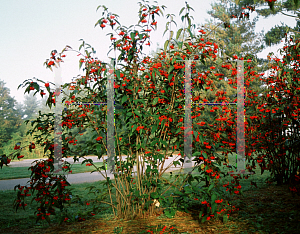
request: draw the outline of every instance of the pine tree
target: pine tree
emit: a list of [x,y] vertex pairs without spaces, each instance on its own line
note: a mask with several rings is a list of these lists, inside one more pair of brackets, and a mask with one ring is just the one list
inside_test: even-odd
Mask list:
[[243,0],[239,1],[236,1],[239,7],[252,6],[256,11],[258,15],[264,18],[268,18],[270,16],[275,16],[281,14],[287,17],[292,17],[297,21],[295,27],[293,28],[283,23],[280,25],[275,25],[265,34],[264,39],[265,44],[269,47],[273,45],[277,45],[281,43],[283,39],[287,39],[287,37],[299,38],[300,34],[299,32],[300,28],[300,17],[299,6],[300,8],[299,0],[284,0],[273,2],[272,4],[268,3],[264,0]]

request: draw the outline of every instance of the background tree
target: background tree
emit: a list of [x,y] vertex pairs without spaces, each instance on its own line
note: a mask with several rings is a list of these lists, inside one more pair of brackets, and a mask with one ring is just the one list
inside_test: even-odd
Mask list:
[[15,99],[10,96],[10,90],[6,87],[5,86],[5,82],[0,80],[0,150],[3,150],[3,145],[11,139],[12,139],[12,134],[17,131],[18,131],[18,127],[21,125],[22,121],[20,114],[20,110],[15,109],[17,104]]
[[29,120],[36,119],[37,116],[38,118],[38,112],[39,108],[38,108],[40,101],[37,101],[37,97],[32,95],[34,94],[32,93],[28,94],[27,94],[23,97],[25,98],[24,103],[24,107],[21,109],[24,109],[23,113],[22,113],[25,120]]
[[[17,113],[21,116],[21,123],[18,129],[11,134],[11,138],[7,141],[3,143],[3,153],[7,155],[13,152],[16,142],[20,142],[22,146],[28,145],[32,142],[35,142],[34,135],[32,137],[30,134],[26,135],[31,127],[30,121],[26,126],[25,120],[33,120],[38,117],[38,113],[40,101],[37,101],[37,97],[31,93],[26,95],[25,94],[25,99],[24,104],[19,103],[16,105],[17,109]],[[28,147],[22,153],[25,159],[28,158],[39,158],[43,157],[43,148],[36,144],[36,150],[30,152]]]
[[[231,0],[220,0],[210,5],[213,7],[207,13],[211,16],[210,20],[206,20],[206,23],[199,27],[203,29],[210,38],[218,41],[218,51],[219,57],[217,61],[220,66],[228,61],[229,57],[236,55],[240,57],[248,57],[249,55],[260,64],[260,65],[254,69],[259,73],[266,71],[268,67],[268,60],[259,58],[255,56],[265,48],[264,41],[264,33],[255,33],[255,27],[259,17],[256,17],[252,20],[250,20],[250,15],[254,10],[251,6],[245,7],[239,6],[235,4],[235,1]],[[229,97],[230,102],[233,102],[237,96],[236,91],[228,82],[227,76],[230,75],[228,69],[221,69],[221,73],[225,74],[225,79],[220,81],[217,85],[218,90],[226,92],[226,97]],[[262,82],[257,79],[253,79],[250,83],[249,89],[253,90],[258,94],[260,93]],[[216,98],[216,91],[212,91],[208,90],[206,93],[206,99],[210,102],[215,102]],[[205,111],[204,116],[212,114],[209,112]],[[246,62],[244,69],[248,69]]]
[[251,5],[254,7],[258,15],[266,19],[270,16],[283,15],[287,17],[291,17],[295,18],[296,22],[296,26],[293,28],[283,23],[280,25],[276,25],[271,28],[264,36],[264,41],[267,47],[271,47],[270,46],[279,44],[283,39],[287,39],[287,37],[299,38],[300,34],[299,33],[300,25],[299,16],[300,18],[299,4],[299,0],[278,0],[272,4],[268,3],[264,0],[237,0],[236,2],[239,7],[243,7]]
[[[256,55],[266,48],[264,37],[264,31],[259,33],[255,33],[256,24],[259,18],[258,16],[253,19],[253,21],[250,20],[250,15],[254,12],[254,8],[248,4],[248,6],[236,5],[234,0],[220,0],[210,5],[212,9],[206,12],[211,15],[210,20],[206,20],[206,23],[202,26],[206,29],[209,29],[211,36],[219,41],[219,50],[221,54],[226,60],[227,56],[230,56],[235,54],[242,57],[248,54]],[[266,59],[262,59],[256,58],[261,65],[257,72],[262,72],[266,70],[268,61]],[[221,27],[219,26],[221,23]]]

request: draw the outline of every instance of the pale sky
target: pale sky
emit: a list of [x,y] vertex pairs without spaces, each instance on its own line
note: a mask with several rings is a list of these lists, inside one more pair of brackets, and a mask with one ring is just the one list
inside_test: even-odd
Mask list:
[[[99,26],[94,27],[95,23],[101,18],[101,11],[96,12],[97,6],[104,4],[110,12],[120,15],[119,22],[125,26],[135,25],[138,20],[138,13],[139,6],[137,0],[111,0],[107,1],[99,0],[53,0],[49,1],[41,0],[37,1],[29,0],[11,0],[9,1],[2,1],[0,11],[0,28],[1,32],[0,47],[1,52],[0,63],[0,78],[10,90],[10,96],[14,97],[19,103],[23,103],[25,89],[16,89],[25,80],[35,77],[46,82],[54,82],[54,77],[55,73],[46,68],[43,64],[50,56],[50,52],[55,49],[60,53],[67,44],[74,49],[78,50],[81,43],[80,39],[84,39],[86,43],[90,44],[97,52],[95,56],[102,60],[107,61],[107,52],[109,51],[110,39],[106,34],[112,32],[110,28],[106,27],[103,31]],[[68,52],[62,66],[62,83],[71,82],[73,77],[83,73],[79,69],[79,58],[76,52]],[[211,8],[210,3],[215,2],[212,0],[188,0],[189,5],[194,8],[195,12],[190,13],[195,19],[194,23],[205,24],[205,19],[209,19],[209,15],[205,12]],[[295,19],[282,15],[278,15],[267,19],[261,19],[257,24],[256,32],[260,32],[263,28],[267,32],[272,26],[281,25],[280,20],[293,28],[296,24]],[[159,0],[157,4],[166,6],[164,14],[173,13],[178,26],[183,26],[179,17],[179,11],[185,4],[185,0]],[[167,20],[163,17],[157,18],[158,24],[158,30],[150,34],[152,43],[151,48],[144,52],[148,52],[156,49],[156,44],[159,43],[161,47],[167,38],[167,34],[162,38]],[[259,57],[266,57],[271,50],[278,56],[277,50],[283,46],[283,42],[281,45],[270,48],[259,54]],[[254,11],[250,16],[253,19],[257,15]],[[37,94],[38,101],[42,97]],[[111,52],[110,56],[114,56]]]

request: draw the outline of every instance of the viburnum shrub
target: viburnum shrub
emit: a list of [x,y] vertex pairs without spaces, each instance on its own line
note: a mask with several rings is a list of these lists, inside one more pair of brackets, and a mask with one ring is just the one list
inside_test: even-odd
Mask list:
[[[300,162],[300,138],[299,129],[300,121],[299,117],[300,77],[299,75],[300,71],[299,67],[300,57],[300,40],[294,40],[292,37],[288,39],[286,34],[286,44],[280,51],[284,55],[282,59],[274,58],[269,57],[272,53],[268,56],[269,61],[274,60],[270,65],[271,74],[262,82],[270,86],[264,93],[258,107],[258,115],[261,120],[259,124],[255,124],[260,130],[257,136],[259,140],[255,144],[256,152],[259,153],[259,157],[251,157],[250,161],[258,161],[262,175],[265,169],[271,171],[271,178],[269,182],[276,181],[277,185],[286,184],[294,185],[289,190],[300,194],[299,182]],[[288,127],[290,130],[286,136]],[[250,164],[248,168],[253,168]],[[294,186],[297,185],[298,189]]]
[[[200,118],[200,111],[210,106],[192,107],[194,127],[190,133],[196,137],[192,144],[195,166],[192,170],[198,170],[199,174],[176,175],[176,179],[172,184],[161,176],[171,165],[163,170],[165,159],[173,156],[175,150],[181,151],[179,155],[184,156],[184,139],[183,135],[185,66],[184,60],[194,60],[191,65],[192,90],[217,90],[216,83],[224,78],[224,71],[229,71],[229,84],[236,84],[237,67],[236,60],[244,60],[245,68],[245,87],[249,86],[251,81],[260,77],[255,70],[255,57],[251,55],[239,58],[235,55],[225,63],[217,55],[218,43],[201,29],[198,36],[190,31],[196,26],[191,23],[189,12],[192,8],[186,3],[180,14],[185,10],[182,21],[188,22],[188,27],[179,29],[174,39],[172,30],[163,51],[153,58],[142,54],[143,46],[150,45],[150,31],[157,27],[156,16],[161,14],[164,7],[150,6],[143,1],[140,5],[138,30],[121,26],[118,20],[118,15],[110,13],[104,5],[101,19],[96,23],[103,29],[109,24],[114,32],[110,34],[113,49],[121,53],[115,61],[123,68],[121,69],[92,57],[94,49],[83,41],[79,49],[84,47],[85,55],[77,51],[81,57],[80,66],[84,65],[85,74],[75,82],[64,84],[62,88],[68,87],[72,92],[62,99],[68,104],[77,103],[107,103],[106,85],[110,75],[114,75],[115,100],[124,107],[115,111],[115,143],[116,147],[114,184],[107,175],[105,166],[97,167],[90,158],[82,162],[91,165],[104,176],[106,180],[99,182],[107,186],[110,197],[110,203],[102,202],[111,205],[115,216],[124,219],[154,214],[154,199],[169,206],[165,213],[171,217],[179,210],[188,211],[189,205],[197,205],[201,207],[199,218],[203,221],[221,217],[225,222],[235,207],[231,206],[225,196],[240,193],[241,186],[239,182],[241,175],[231,175],[232,179],[231,183],[220,185],[220,179],[228,174],[221,173],[221,164],[230,167],[226,162],[229,152],[236,152],[235,116],[237,112],[227,106],[211,108],[210,113],[216,117],[212,124]],[[56,213],[54,207],[63,210],[65,201],[70,201],[70,191],[65,187],[69,186],[64,175],[55,176],[53,171],[54,147],[53,139],[48,139],[54,126],[54,113],[42,114],[39,110],[39,117],[31,122],[32,129],[28,134],[35,134],[36,143],[45,146],[44,153],[49,150],[48,159],[39,161],[32,168],[31,187],[19,187],[15,208],[26,206],[24,199],[29,190],[38,190],[36,201],[40,203],[37,220],[44,219],[50,222],[49,216]],[[76,145],[76,135],[70,135],[68,129],[79,127],[79,133],[90,126],[94,129],[94,134],[83,146],[79,145],[76,150],[82,158],[92,151],[100,160],[106,153],[106,143],[101,135],[102,132],[107,133],[106,108],[95,105],[86,106],[80,105],[78,109],[69,108],[63,111],[62,156],[73,155],[68,144]],[[36,82],[25,80],[22,87],[27,86],[25,92],[35,91],[34,95],[39,92],[42,97],[46,94],[37,81],[44,84],[49,94],[47,105],[51,108],[55,103],[54,94],[51,90],[49,83],[36,79]],[[52,70],[52,66],[59,66],[66,51],[76,51],[67,45],[60,54],[52,50],[50,60],[46,60],[45,65]],[[247,96],[248,108],[253,112],[256,106],[257,94]],[[142,171],[138,170],[136,179],[131,176],[134,163],[143,164]],[[226,92],[217,92],[217,102],[227,102]],[[125,117],[127,133],[121,133],[117,130],[121,128],[121,116]],[[162,195],[171,187],[178,190],[175,197]],[[191,184],[193,180],[208,182],[201,189]],[[116,189],[116,204],[112,204],[111,187]],[[250,151],[250,146],[257,139],[247,139],[246,154]],[[248,137],[250,131],[256,130],[245,123],[245,136]],[[182,33],[188,32],[190,37],[181,41],[177,40]],[[202,100],[207,103],[205,96],[195,96],[192,101],[196,102]],[[200,62],[206,66],[205,72],[195,65]],[[181,158],[172,165],[179,165],[185,161]],[[169,185],[168,189],[162,192],[162,185]],[[128,155],[126,161],[121,160],[121,155]],[[70,172],[70,166],[66,165],[63,169]],[[202,140],[205,135],[210,136],[206,141]],[[144,162],[151,164],[144,169]],[[81,93],[85,93],[83,97],[77,96]],[[74,155],[74,162],[79,160]],[[162,163],[157,165],[158,158]],[[221,156],[217,151],[223,151]],[[105,170],[105,177],[101,171]],[[199,167],[200,161],[204,164]],[[120,25],[114,29],[116,24]],[[226,193],[222,187],[226,188]]]

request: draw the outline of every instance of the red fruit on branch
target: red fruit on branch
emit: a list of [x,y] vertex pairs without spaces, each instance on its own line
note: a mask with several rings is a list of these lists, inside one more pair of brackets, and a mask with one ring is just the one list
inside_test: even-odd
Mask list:
[[29,145],[30,150],[31,149],[35,149],[35,145],[32,141],[31,145]]
[[16,150],[20,148],[20,146],[15,145],[14,150]]
[[54,64],[53,60],[52,62],[51,60],[48,64],[48,66],[50,66]]

